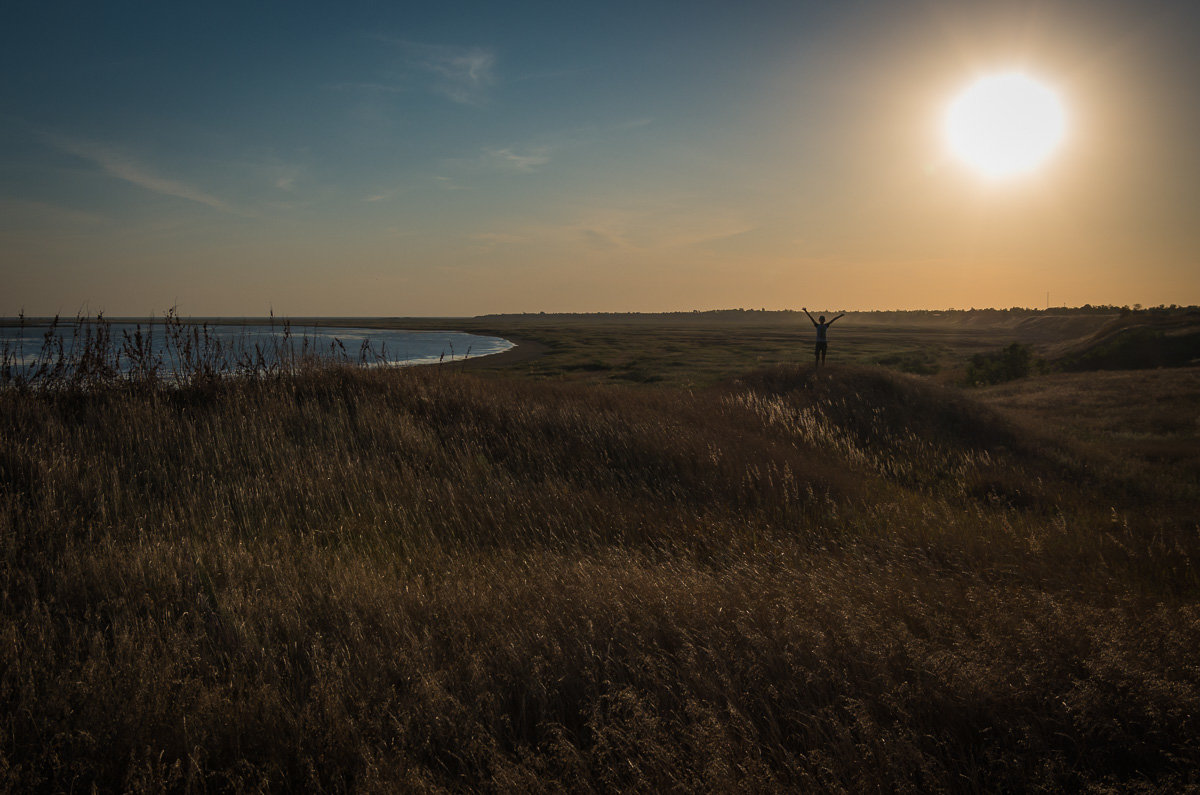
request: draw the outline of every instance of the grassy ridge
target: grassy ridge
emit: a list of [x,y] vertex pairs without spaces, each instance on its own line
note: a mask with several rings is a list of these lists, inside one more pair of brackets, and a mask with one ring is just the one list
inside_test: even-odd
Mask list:
[[323,788],[641,788],[989,789],[1200,785],[1200,682],[1193,656],[1200,643],[1200,542],[1190,504],[1165,501],[1158,470],[1120,460],[950,389],[876,369],[772,367],[702,392],[521,381],[451,372],[314,369],[295,377],[93,393],[0,392],[0,779],[10,788]]

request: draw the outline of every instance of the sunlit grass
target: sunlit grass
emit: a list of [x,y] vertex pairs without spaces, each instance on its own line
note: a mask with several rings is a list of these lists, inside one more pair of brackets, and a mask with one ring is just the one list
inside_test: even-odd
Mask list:
[[0,778],[8,789],[460,789],[1019,789],[1195,785],[1200,755],[1196,515],[1186,504],[1162,503],[1154,464],[1130,465],[1011,406],[1001,413],[970,393],[873,368],[772,366],[705,390],[530,382],[434,369],[370,371],[312,361],[286,376],[0,391]]

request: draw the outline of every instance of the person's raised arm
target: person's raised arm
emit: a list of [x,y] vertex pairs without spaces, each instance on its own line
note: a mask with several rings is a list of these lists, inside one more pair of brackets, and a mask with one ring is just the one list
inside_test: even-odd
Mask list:
[[813,319],[811,315],[806,308],[802,308],[802,309],[808,317],[815,327],[818,323]]
[[842,313],[828,321],[828,325],[830,325],[838,319],[845,316],[845,313]]

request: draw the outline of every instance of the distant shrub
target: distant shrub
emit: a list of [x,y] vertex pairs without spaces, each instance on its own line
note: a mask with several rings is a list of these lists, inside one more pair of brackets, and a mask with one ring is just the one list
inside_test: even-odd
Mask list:
[[987,385],[1001,383],[1026,377],[1044,369],[1044,361],[1034,356],[1030,346],[1015,342],[997,352],[976,354],[972,356],[966,370],[966,382],[971,385]]

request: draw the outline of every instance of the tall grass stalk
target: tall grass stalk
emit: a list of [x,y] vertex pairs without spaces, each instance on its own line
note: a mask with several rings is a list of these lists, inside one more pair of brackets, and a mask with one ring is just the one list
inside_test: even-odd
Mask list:
[[[1081,446],[952,390],[872,369],[766,370],[711,390],[638,389],[529,382],[428,369],[366,370],[298,358],[285,378],[228,378],[203,331],[167,326],[181,359],[167,363],[148,358],[137,332],[127,342],[138,376],[90,364],[40,384],[107,384],[106,388],[0,389],[0,772],[0,789],[347,790],[877,790],[1176,789],[1200,786],[1200,618],[1196,516],[1155,509],[1153,473],[1125,471]],[[162,375],[168,365],[192,374],[177,383]],[[254,355],[252,373],[275,373]]]
[[185,321],[171,308],[161,319],[135,324],[133,330],[123,329],[115,336],[112,325],[101,313],[94,317],[80,315],[67,322],[56,316],[46,324],[37,353],[26,357],[24,333],[28,319],[19,316],[17,340],[0,342],[0,388],[67,390],[94,390],[120,385],[154,389],[166,385],[178,387],[232,377],[286,376],[326,365],[373,364],[387,361],[385,350],[376,351],[368,339],[353,356],[337,337],[323,345],[307,333],[295,334],[286,319],[277,331],[273,315],[266,342],[253,338],[246,329],[240,337],[218,332],[210,324]]

